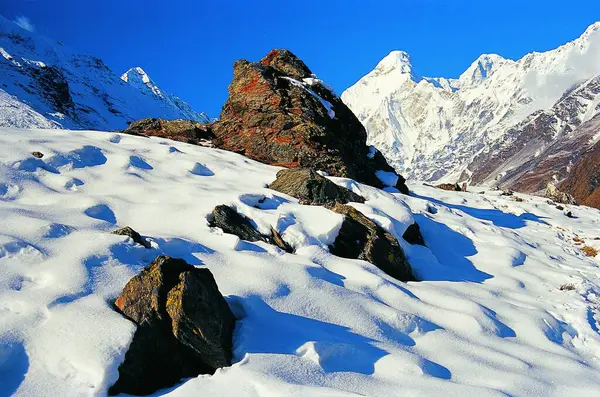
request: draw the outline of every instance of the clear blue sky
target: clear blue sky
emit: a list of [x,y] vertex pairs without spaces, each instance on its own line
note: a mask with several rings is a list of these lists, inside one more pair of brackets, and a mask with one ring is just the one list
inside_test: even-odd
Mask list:
[[203,0],[102,0],[0,0],[0,13],[11,20],[22,15],[30,20],[36,32],[64,42],[75,50],[101,57],[115,72],[120,73],[133,66],[142,66],[162,88],[183,98],[196,109],[217,117],[227,96],[227,87],[232,76],[232,63],[239,58],[258,60],[272,48],[288,48],[302,58],[311,69],[340,93],[369,71],[391,50],[402,49],[411,54],[415,71],[418,75],[456,77],[482,53],[495,53],[514,59],[534,50],[541,51],[553,48],[577,37],[590,24],[600,19],[600,0],[504,0],[500,1],[442,0],[301,1]]

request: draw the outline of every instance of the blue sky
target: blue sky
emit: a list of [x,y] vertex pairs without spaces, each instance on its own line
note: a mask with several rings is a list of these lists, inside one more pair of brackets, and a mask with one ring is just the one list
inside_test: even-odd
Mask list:
[[369,71],[391,50],[400,49],[410,52],[416,74],[427,76],[457,77],[482,53],[497,53],[508,58],[519,58],[528,52],[551,49],[580,35],[587,26],[600,19],[600,0],[504,0],[500,1],[438,0],[305,1],[301,2],[236,0],[205,1],[181,0],[162,1],[150,0],[0,0],[0,14],[13,20],[19,17],[39,33],[64,42],[75,50],[101,57],[105,63],[119,74],[134,66],[142,66],[162,88],[183,98],[196,109],[217,117],[227,96],[227,88],[232,76],[232,63],[237,59],[258,60],[273,48],[288,48],[302,58],[311,69],[340,93]]

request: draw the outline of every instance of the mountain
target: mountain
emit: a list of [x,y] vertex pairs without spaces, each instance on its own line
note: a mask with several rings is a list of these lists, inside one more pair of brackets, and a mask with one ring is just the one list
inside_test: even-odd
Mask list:
[[[19,108],[19,114],[0,118],[0,124],[7,126],[25,126],[56,125],[70,129],[87,129],[118,130],[126,127],[127,123],[144,117],[181,118],[205,122],[210,121],[205,114],[193,111],[189,105],[179,98],[161,90],[141,68],[132,68],[121,77],[108,68],[99,58],[73,52],[62,44],[28,31],[0,16],[0,88],[9,95],[12,105],[2,104],[4,111]],[[32,110],[38,114],[27,123],[23,118],[22,109]],[[15,99],[23,104],[14,108]],[[39,123],[41,117],[46,120]],[[9,98],[2,94],[3,99]]]
[[[355,113],[366,127],[370,143],[380,149],[395,168],[409,178],[428,181],[455,182],[460,179],[482,184],[496,182],[499,175],[522,165],[532,153],[541,152],[530,144],[525,152],[510,147],[513,141],[522,146],[528,142],[523,132],[543,129],[544,138],[534,135],[543,141],[545,147],[566,134],[572,136],[579,125],[592,118],[598,111],[598,101],[594,78],[600,71],[600,22],[588,27],[581,37],[554,50],[540,53],[534,52],[516,61],[493,54],[482,55],[457,79],[419,77],[414,71],[409,55],[400,51],[394,51],[384,58],[374,69],[342,94],[342,99]],[[517,154],[525,156],[519,160]]]

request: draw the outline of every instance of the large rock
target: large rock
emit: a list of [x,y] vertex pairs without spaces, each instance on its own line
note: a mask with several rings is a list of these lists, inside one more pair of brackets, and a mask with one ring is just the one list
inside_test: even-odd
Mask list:
[[570,204],[575,205],[577,203],[574,197],[567,193],[560,191],[553,183],[548,183],[545,192],[545,197],[557,203],[566,204]]
[[402,237],[407,242],[412,245],[420,245],[424,246],[426,245],[420,229],[420,227],[417,223],[413,223],[407,228]]
[[259,62],[237,61],[234,65],[234,76],[229,88],[229,96],[221,112],[220,119],[211,126],[217,137],[213,142],[219,148],[237,152],[261,162],[290,168],[309,167],[326,172],[330,175],[351,178],[378,187],[383,187],[382,182],[375,176],[378,166],[372,157],[366,144],[366,130],[341,99],[312,74],[311,70],[293,54],[286,50],[273,50]]
[[137,121],[133,123],[123,132],[128,134],[140,136],[154,136],[204,146],[212,146],[211,140],[215,137],[211,130],[210,125],[205,125],[200,122],[180,119],[176,120],[167,120],[156,118],[145,118]]
[[261,241],[275,245],[289,253],[293,252],[293,248],[285,242],[278,232],[273,228],[271,228],[271,235],[267,236],[263,235],[254,227],[249,219],[239,213],[231,207],[224,205],[219,205],[212,211],[212,218],[210,222],[210,226],[221,228],[226,233],[238,236],[240,239],[252,242]]
[[317,205],[323,205],[337,202],[343,204],[350,202],[355,202],[364,203],[366,199],[346,188],[339,186],[322,176],[312,169],[299,168],[279,171],[275,181],[270,184],[269,188],[296,198],[299,200],[300,204]]
[[394,237],[354,208],[350,206],[337,203],[326,207],[345,216],[341,229],[334,243],[329,247],[332,254],[349,259],[360,259],[370,262],[389,275],[401,281],[414,281],[415,277],[400,245]]
[[200,374],[213,374],[217,368],[230,365],[232,354],[232,335],[235,323],[235,319],[227,303],[219,291],[212,274],[209,270],[191,266],[181,259],[159,256],[138,275],[129,281],[115,303],[119,311],[138,326],[133,340],[119,369],[119,378],[109,391],[111,395],[122,393],[145,395],[175,384],[183,378],[194,377]]

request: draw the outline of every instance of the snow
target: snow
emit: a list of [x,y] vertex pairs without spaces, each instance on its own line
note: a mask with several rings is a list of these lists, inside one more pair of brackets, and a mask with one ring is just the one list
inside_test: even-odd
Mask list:
[[588,28],[579,38],[551,51],[529,54],[519,60],[510,60],[495,54],[482,54],[457,80],[438,77],[417,77],[408,54],[402,51],[394,51],[385,57],[375,68],[342,94],[342,99],[364,124],[368,134],[368,143],[377,147],[396,170],[409,179],[420,180],[456,182],[476,155],[497,142],[502,143],[512,127],[524,120],[535,111],[552,107],[566,91],[598,74],[600,61],[600,23]]
[[[106,132],[0,129],[0,391],[6,396],[102,396],[114,381],[134,331],[133,324],[112,310],[111,304],[127,281],[160,253],[183,258],[190,263],[210,269],[238,319],[234,339],[234,364],[210,376],[199,376],[156,395],[173,396],[385,396],[402,394],[409,396],[597,396],[600,385],[600,272],[598,259],[584,256],[574,236],[599,249],[599,212],[592,208],[567,206],[562,212],[539,198],[522,195],[523,203],[494,192],[457,193],[412,184],[413,197],[377,189],[343,178],[329,179],[364,196],[367,202],[352,205],[398,238],[414,220],[420,225],[428,248],[399,241],[421,282],[402,283],[392,279],[367,262],[331,256],[327,248],[339,231],[342,217],[319,207],[298,205],[297,200],[266,188],[279,170],[232,153],[156,138],[144,138]],[[217,204],[229,204],[250,218],[261,231],[273,225],[298,251],[288,254],[269,244],[246,242],[208,226],[207,217]],[[108,232],[127,224],[145,236],[153,247],[149,250]],[[32,158],[31,151],[43,152],[43,159]],[[575,290],[559,290],[560,286],[572,283]],[[564,217],[564,211],[572,211],[576,218]]]
[[57,128],[57,124],[42,115],[38,113],[26,104],[20,101],[15,97],[0,89],[0,127],[29,128]]

